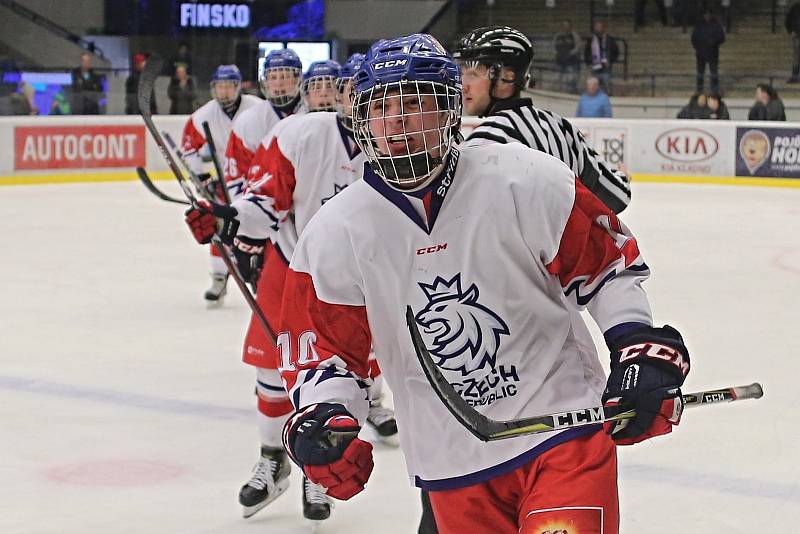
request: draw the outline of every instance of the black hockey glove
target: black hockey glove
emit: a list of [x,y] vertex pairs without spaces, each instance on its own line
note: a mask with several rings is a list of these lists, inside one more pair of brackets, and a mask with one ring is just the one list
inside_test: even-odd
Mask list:
[[604,406],[623,404],[632,405],[636,411],[636,418],[605,424],[606,430],[619,445],[627,445],[639,442],[649,438],[671,432],[672,427],[679,424],[683,408],[683,403],[680,389],[690,368],[689,354],[678,331],[668,325],[658,328],[643,325],[635,328],[610,342],[611,356],[611,371],[603,397]]
[[209,173],[202,173],[197,175],[197,177],[200,181],[205,192],[212,198],[220,202],[225,198],[220,181],[214,176]]
[[305,473],[308,478],[313,482],[327,488],[327,494],[341,500],[346,500],[363,490],[373,468],[372,445],[356,437],[360,428],[357,421],[342,404],[321,403],[308,406],[295,413],[286,423],[283,433],[283,443],[291,458]]
[[233,245],[232,250],[237,262],[237,266],[241,275],[245,282],[249,283],[255,290],[257,283],[263,264],[264,249],[266,244],[266,239],[255,239],[244,236],[236,236],[233,240]]

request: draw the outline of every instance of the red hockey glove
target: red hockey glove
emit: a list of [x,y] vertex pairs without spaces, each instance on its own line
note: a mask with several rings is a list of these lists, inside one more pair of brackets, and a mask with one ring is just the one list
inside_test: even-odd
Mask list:
[[372,445],[356,437],[360,427],[355,419],[342,404],[320,403],[303,408],[291,417],[284,428],[283,437],[284,445],[293,461],[302,469],[311,481],[326,488],[329,496],[342,500],[346,500],[362,491],[373,469]]
[[200,200],[197,207],[191,207],[185,213],[185,221],[197,242],[201,244],[208,244],[216,233],[224,242],[231,244],[240,224],[236,218],[239,212],[234,208],[211,203],[204,200]]
[[619,445],[630,445],[658,435],[667,434],[680,422],[683,406],[680,388],[690,367],[689,354],[678,331],[668,325],[661,328],[646,326],[637,327],[611,342],[611,371],[603,398],[604,406],[623,404],[632,405],[636,411],[636,418],[605,424],[605,429]]

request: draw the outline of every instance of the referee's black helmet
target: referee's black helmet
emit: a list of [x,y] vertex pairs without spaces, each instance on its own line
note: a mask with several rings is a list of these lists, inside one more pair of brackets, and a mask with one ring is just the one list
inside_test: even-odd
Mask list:
[[533,45],[526,35],[513,28],[506,26],[490,26],[475,29],[462,38],[457,44],[452,56],[458,63],[467,66],[478,64],[483,64],[490,67],[490,75],[495,79],[500,79],[502,70],[496,67],[510,67],[515,74],[514,82],[520,90],[526,88],[530,75],[530,70],[534,55]]

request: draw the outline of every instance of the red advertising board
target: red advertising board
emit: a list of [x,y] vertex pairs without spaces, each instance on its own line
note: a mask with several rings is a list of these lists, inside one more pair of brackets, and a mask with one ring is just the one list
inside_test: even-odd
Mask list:
[[15,149],[14,170],[70,169],[93,168],[122,168],[142,166],[146,165],[145,146],[145,130],[143,125],[88,125],[84,126],[44,126],[14,127]]

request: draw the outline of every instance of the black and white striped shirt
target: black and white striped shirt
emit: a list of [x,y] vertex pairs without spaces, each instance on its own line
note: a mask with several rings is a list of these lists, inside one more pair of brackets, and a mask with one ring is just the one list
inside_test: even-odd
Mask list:
[[473,144],[519,142],[529,147],[549,154],[560,159],[569,166],[587,188],[616,213],[623,211],[630,201],[631,197],[629,179],[624,172],[609,167],[586,142],[582,134],[567,120],[549,111],[535,108],[530,99],[524,98],[498,102],[488,117],[468,135],[464,143]]

